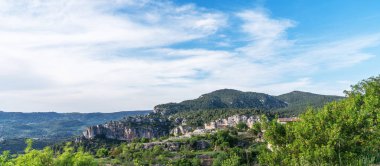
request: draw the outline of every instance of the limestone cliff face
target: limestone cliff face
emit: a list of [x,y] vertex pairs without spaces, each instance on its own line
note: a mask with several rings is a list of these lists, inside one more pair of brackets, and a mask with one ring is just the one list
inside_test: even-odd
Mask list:
[[218,129],[230,127],[234,127],[239,123],[244,123],[250,128],[252,127],[254,123],[260,122],[260,117],[256,116],[237,115],[235,115],[224,119],[219,119],[205,124],[204,127],[206,129]]
[[169,135],[170,131],[172,127],[171,122],[165,119],[156,118],[136,117],[129,117],[119,121],[112,121],[101,125],[91,126],[86,129],[83,133],[83,136],[88,139],[92,139],[96,137],[101,137],[111,139],[123,140],[130,141],[136,138],[156,138]]
[[193,131],[193,128],[190,126],[185,126],[179,125],[181,126],[178,126],[172,129],[170,132],[171,135],[178,136],[185,135]]
[[134,139],[147,138],[149,139],[172,135],[177,137],[182,136],[201,135],[213,130],[221,129],[229,127],[234,127],[240,123],[245,123],[248,127],[252,127],[253,124],[259,122],[260,118],[257,116],[235,115],[229,117],[225,119],[220,119],[204,124],[204,128],[194,128],[186,124],[186,119],[178,118],[174,119],[158,118],[154,118],[146,116],[134,117],[128,117],[122,120],[118,121],[112,121],[101,125],[91,126],[84,130],[83,137],[87,139],[100,138],[114,139],[119,140],[130,141]]
[[186,123],[186,119],[181,118],[177,118],[173,120],[173,122],[175,126],[170,132],[171,135],[178,136],[184,135],[189,133],[193,131],[194,130],[193,127],[187,125]]

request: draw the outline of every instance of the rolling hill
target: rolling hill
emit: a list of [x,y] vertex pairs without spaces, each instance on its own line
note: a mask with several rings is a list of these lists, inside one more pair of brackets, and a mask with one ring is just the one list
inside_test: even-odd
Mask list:
[[179,103],[173,103],[161,104],[154,107],[154,112],[159,113],[163,115],[169,115],[178,113],[186,111],[207,110],[216,109],[251,109],[260,110],[266,112],[273,112],[278,113],[281,115],[290,115],[295,116],[305,111],[307,107],[320,107],[327,103],[344,98],[339,96],[323,95],[315,94],[307,92],[295,91],[277,96],[273,96],[266,94],[262,93],[250,92],[244,92],[236,90],[230,89],[220,89],[222,90],[217,90],[210,93],[204,94],[197,98],[192,100],[186,100]]

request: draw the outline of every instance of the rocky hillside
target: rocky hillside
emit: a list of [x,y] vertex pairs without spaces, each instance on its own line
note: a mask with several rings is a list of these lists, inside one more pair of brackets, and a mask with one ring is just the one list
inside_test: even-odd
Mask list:
[[164,115],[173,114],[179,112],[188,110],[211,109],[220,109],[224,108],[237,109],[244,109],[248,108],[251,109],[264,110],[268,110],[287,107],[287,104],[273,96],[268,95],[268,94],[252,92],[244,92],[236,90],[230,89],[224,89],[201,95],[199,98],[192,100],[188,100],[178,103],[170,103],[158,105],[154,107],[154,113],[160,113]]
[[111,121],[104,124],[93,126],[88,127],[83,133],[84,138],[89,139],[98,138],[96,137],[111,139],[130,141],[137,138],[145,138],[149,139],[156,138],[169,135],[170,131],[173,127],[171,122],[167,119],[150,117],[148,116],[138,116],[136,117],[128,117],[118,121]]
[[328,102],[341,99],[344,97],[321,95],[297,91],[277,96],[272,96],[267,94],[251,92],[245,92],[229,89],[223,89],[202,95],[198,98],[193,100],[188,100],[178,103],[171,103],[158,105],[154,107],[154,112],[146,116],[131,117],[118,121],[114,121],[99,125],[88,127],[83,133],[83,138],[92,139],[98,137],[102,137],[110,139],[123,140],[129,141],[140,138],[155,138],[172,135],[177,136],[194,134],[194,132],[207,132],[207,130],[214,130],[222,128],[235,127],[238,123],[242,123],[251,128],[253,124],[260,121],[260,115],[265,114],[268,118],[273,118],[276,113],[283,115],[288,115],[293,116],[305,111],[308,106],[318,107]]

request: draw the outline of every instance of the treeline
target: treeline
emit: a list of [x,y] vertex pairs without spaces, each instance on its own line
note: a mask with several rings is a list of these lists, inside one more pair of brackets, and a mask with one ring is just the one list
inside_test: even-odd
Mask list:
[[277,114],[281,117],[290,117],[297,116],[305,112],[308,107],[317,108],[323,108],[323,106],[330,102],[337,101],[344,99],[344,97],[338,96],[326,95],[322,95],[305,92],[298,91],[294,91],[289,93],[277,96],[276,98],[277,98],[288,103],[287,107],[271,110],[272,113]]

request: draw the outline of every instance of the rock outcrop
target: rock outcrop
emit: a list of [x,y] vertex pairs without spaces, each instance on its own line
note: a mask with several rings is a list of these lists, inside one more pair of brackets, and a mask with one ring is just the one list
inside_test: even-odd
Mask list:
[[217,129],[221,129],[229,127],[234,127],[238,124],[240,123],[244,123],[250,128],[252,127],[254,123],[260,122],[260,117],[258,116],[253,116],[239,115],[235,115],[224,119],[219,119],[211,122],[204,125],[204,128],[210,130]]
[[193,128],[189,126],[185,126],[179,125],[181,126],[178,126],[174,128],[170,131],[170,134],[174,136],[179,136],[188,134],[192,132],[193,130]]
[[119,121],[114,121],[108,122],[104,124],[93,126],[88,127],[83,133],[83,136],[88,139],[92,139],[97,137],[101,137],[109,139],[114,139],[121,140],[130,141],[137,138],[147,138],[149,139],[154,138],[158,138],[164,136],[168,136],[172,127],[172,125],[170,121],[166,119],[155,118],[139,117],[129,117]]
[[172,135],[176,137],[182,136],[186,137],[190,137],[194,135],[202,135],[214,131],[218,129],[222,129],[230,127],[234,127],[240,123],[245,123],[248,127],[252,127],[254,123],[260,122],[259,116],[234,115],[229,117],[225,119],[220,119],[204,124],[204,128],[195,128],[191,126],[186,125],[186,119],[178,118],[174,119],[160,118],[155,118],[148,116],[127,117],[122,120],[118,121],[111,121],[101,125],[91,126],[84,130],[83,135],[83,139],[89,139],[100,138],[113,139],[127,141],[131,141],[135,139],[148,138],[146,139],[158,138],[166,136]]

